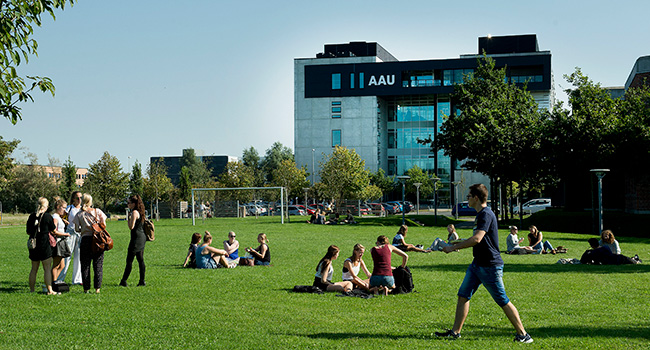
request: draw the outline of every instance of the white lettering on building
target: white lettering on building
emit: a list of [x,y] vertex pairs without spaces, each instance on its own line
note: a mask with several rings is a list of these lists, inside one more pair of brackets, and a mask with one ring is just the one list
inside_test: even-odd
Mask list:
[[389,75],[383,76],[385,75],[380,75],[378,81],[377,79],[374,75],[372,76],[371,76],[369,81],[368,86],[390,85],[394,85],[395,81],[395,75]]

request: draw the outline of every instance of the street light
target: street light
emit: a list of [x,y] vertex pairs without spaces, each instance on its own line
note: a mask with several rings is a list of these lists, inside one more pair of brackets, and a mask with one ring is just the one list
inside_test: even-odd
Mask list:
[[455,218],[457,221],[458,219],[458,184],[459,186],[461,182],[459,181],[455,181],[451,183],[454,185],[454,189],[455,193],[454,198]]
[[597,176],[598,180],[598,195],[599,213],[599,217],[598,221],[599,227],[598,234],[599,236],[602,232],[603,228],[603,216],[602,193],[602,180],[606,173],[610,171],[609,169],[591,169],[590,171],[592,172]]
[[405,223],[405,209],[404,211],[405,202],[404,204],[405,198],[405,181],[411,178],[409,177],[411,176],[407,176],[403,175],[405,176],[397,176],[396,178],[400,180],[402,184],[402,225],[406,224]]
[[312,148],[312,187],[315,183],[314,181],[315,167],[315,161],[314,163],[315,155],[315,149]]
[[415,183],[412,185],[416,186],[416,194],[417,192],[416,199],[417,211],[417,215],[419,215],[419,187],[423,184],[421,183]]

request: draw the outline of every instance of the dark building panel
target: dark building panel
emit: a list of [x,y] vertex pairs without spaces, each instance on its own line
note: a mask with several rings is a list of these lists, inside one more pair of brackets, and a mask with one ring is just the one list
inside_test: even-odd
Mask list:
[[539,51],[536,35],[533,34],[529,35],[501,36],[479,37],[478,54],[483,54],[484,52],[488,55],[499,54],[526,53]]

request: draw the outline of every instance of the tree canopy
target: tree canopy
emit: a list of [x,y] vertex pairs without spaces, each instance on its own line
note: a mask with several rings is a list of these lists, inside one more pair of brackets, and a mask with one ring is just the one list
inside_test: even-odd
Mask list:
[[324,186],[326,193],[338,203],[342,203],[343,199],[361,199],[364,190],[369,185],[370,177],[370,173],[365,167],[365,162],[354,150],[339,146],[336,146],[331,154],[325,155],[323,161],[320,162],[320,175],[321,181]]
[[84,190],[91,193],[95,199],[95,203],[100,203],[104,211],[111,202],[125,199],[128,184],[128,174],[122,172],[121,165],[117,157],[111,155],[106,151],[98,161],[89,165],[88,174],[83,186]]
[[47,77],[31,76],[20,77],[16,69],[22,63],[27,63],[31,55],[37,55],[38,44],[33,36],[35,26],[40,27],[42,23],[42,16],[45,12],[55,19],[54,9],[63,10],[66,4],[73,5],[74,0],[33,0],[29,1],[17,0],[2,0],[0,4],[0,113],[13,124],[22,119],[20,103],[34,100],[30,93],[36,89],[45,92],[49,92],[54,96],[55,88],[51,80]]

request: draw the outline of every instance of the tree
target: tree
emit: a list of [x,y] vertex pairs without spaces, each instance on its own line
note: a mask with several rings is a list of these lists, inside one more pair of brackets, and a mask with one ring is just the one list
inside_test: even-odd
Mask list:
[[121,165],[117,157],[111,155],[106,151],[98,161],[89,165],[88,175],[84,183],[83,188],[92,194],[96,202],[101,203],[101,207],[105,210],[111,202],[125,199],[128,183],[128,174],[122,173]]
[[192,148],[183,150],[183,154],[180,163],[181,168],[187,166],[190,184],[190,188],[197,187],[207,187],[213,180],[211,174],[211,170],[207,168],[206,164],[197,157],[194,150]]
[[263,186],[266,180],[264,173],[261,168],[260,157],[257,150],[252,146],[249,148],[244,150],[242,156],[242,161],[245,166],[249,167],[253,171],[254,177],[254,186],[259,187]]
[[279,142],[275,142],[272,147],[266,150],[266,154],[264,158],[261,163],[261,167],[264,173],[267,182],[272,182],[273,170],[277,169],[280,165],[283,160],[294,160],[294,156],[292,150],[289,148],[284,146]]
[[395,178],[386,176],[384,170],[380,168],[377,172],[370,174],[370,184],[378,187],[382,193],[380,197],[383,197],[384,193],[392,191],[395,187]]
[[14,165],[13,160],[10,156],[16,148],[20,142],[19,140],[7,141],[3,141],[2,135],[0,138],[0,190],[4,189],[3,188],[13,176],[13,171]]
[[[526,85],[520,87],[507,81],[505,68],[496,69],[493,58],[484,56],[478,60],[478,66],[474,74],[465,78],[464,84],[455,84],[452,99],[459,112],[451,114],[444,122],[436,140],[424,140],[423,143],[431,143],[434,153],[439,148],[444,149],[445,154],[464,162],[464,167],[470,170],[488,175],[494,184],[507,184],[513,180],[521,184],[539,184],[550,179],[550,161],[543,153],[540,136],[544,130],[548,115],[539,111],[538,106],[531,94],[526,89]],[[491,198],[497,197],[495,191]],[[493,192],[497,186],[492,186]]]
[[[54,97],[55,87],[48,77],[26,76],[26,79],[18,75],[16,68],[23,62],[27,63],[31,54],[36,56],[38,44],[33,38],[34,26],[40,27],[42,23],[42,14],[46,12],[55,19],[54,10],[59,9],[63,10],[66,4],[73,5],[74,0],[37,0],[33,1],[5,0],[0,2],[0,113],[13,124],[22,119],[21,110],[17,104],[34,100],[30,93],[37,88],[43,92],[50,92]],[[25,80],[32,82],[28,88]]]
[[140,163],[136,161],[133,166],[129,182],[129,188],[131,195],[138,195],[142,197],[144,192],[144,184],[142,176],[142,169]]
[[190,172],[189,168],[187,166],[183,166],[181,169],[179,187],[179,193],[181,200],[188,201],[190,200],[192,186]]
[[[218,183],[218,187],[225,188],[254,187],[254,175],[251,168],[245,165],[241,162],[228,162],[224,171],[219,177]],[[238,191],[234,193],[221,191],[218,192],[219,199],[228,200],[238,200],[243,202],[247,202],[253,199],[253,192],[248,190],[244,191]]]
[[435,175],[433,178],[423,171],[419,166],[415,165],[410,169],[406,171],[405,175],[409,176],[410,178],[406,180],[406,184],[405,188],[407,193],[416,193],[418,190],[414,184],[416,183],[420,183],[419,192],[421,197],[425,197],[430,195],[434,193],[436,189],[436,182],[434,181]]
[[365,167],[365,162],[354,150],[350,150],[344,147],[336,146],[330,155],[325,155],[324,160],[319,162],[321,167],[320,174],[321,181],[326,189],[326,193],[336,201],[337,205],[342,203],[343,199],[361,199],[363,190],[369,185],[370,172]]
[[287,197],[301,197],[304,195],[303,188],[307,188],[310,187],[310,183],[307,179],[307,172],[304,167],[298,168],[294,160],[285,159],[281,162],[279,167],[273,171],[272,175],[273,177],[273,185],[278,186],[285,187],[287,192]]
[[77,173],[75,164],[72,162],[70,157],[64,162],[64,163],[61,169],[62,173],[62,181],[60,185],[60,191],[62,196],[67,200],[70,196],[72,192],[78,189],[78,186],[76,182],[76,175]]
[[147,177],[143,181],[143,200],[147,201],[156,202],[160,200],[168,200],[172,202],[171,195],[174,191],[174,187],[171,181],[167,175],[167,170],[162,158],[150,162],[147,168]]
[[38,160],[36,155],[32,153],[28,153],[24,156],[31,161],[29,164],[20,164],[14,168],[12,178],[8,183],[5,190],[1,192],[0,199],[7,208],[16,208],[21,212],[30,212],[34,211],[38,197],[44,197],[52,200],[54,196],[59,195],[59,190],[54,180],[49,178],[44,168],[38,164]]

